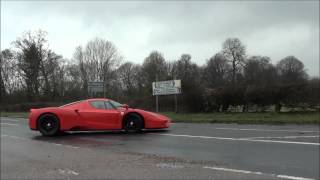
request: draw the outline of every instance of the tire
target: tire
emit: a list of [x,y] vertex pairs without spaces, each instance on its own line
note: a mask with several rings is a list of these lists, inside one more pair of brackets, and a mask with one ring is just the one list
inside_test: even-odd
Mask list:
[[60,123],[58,117],[52,114],[43,114],[45,115],[41,115],[37,122],[37,127],[40,132],[43,136],[53,136],[58,134],[60,129]]
[[124,125],[124,130],[127,132],[132,132],[134,133],[141,132],[144,126],[144,123],[142,118],[137,114],[130,114],[125,118]]

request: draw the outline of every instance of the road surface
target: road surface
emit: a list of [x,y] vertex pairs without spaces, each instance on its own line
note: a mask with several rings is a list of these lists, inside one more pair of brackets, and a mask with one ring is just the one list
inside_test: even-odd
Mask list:
[[113,179],[297,179],[302,180],[319,179],[319,126],[313,125],[248,125],[226,124],[200,124],[178,123],[173,124],[168,130],[150,131],[140,134],[127,134],[117,131],[95,132],[71,132],[55,137],[42,137],[39,132],[29,130],[27,119],[19,118],[9,118],[1,117],[1,179],[104,179],[108,178]]

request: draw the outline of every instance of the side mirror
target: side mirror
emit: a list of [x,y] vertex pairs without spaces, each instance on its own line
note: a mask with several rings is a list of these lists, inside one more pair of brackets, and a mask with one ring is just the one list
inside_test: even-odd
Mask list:
[[127,104],[123,104],[122,107],[126,109],[130,108],[129,107]]

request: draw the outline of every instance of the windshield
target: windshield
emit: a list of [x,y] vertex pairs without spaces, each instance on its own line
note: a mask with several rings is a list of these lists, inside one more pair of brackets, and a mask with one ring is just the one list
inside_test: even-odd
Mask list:
[[109,100],[110,104],[116,108],[122,107],[124,105],[122,104],[112,100]]

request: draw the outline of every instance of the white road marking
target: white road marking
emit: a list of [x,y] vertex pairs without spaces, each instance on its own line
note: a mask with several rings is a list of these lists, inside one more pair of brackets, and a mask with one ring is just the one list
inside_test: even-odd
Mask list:
[[289,139],[294,138],[292,139],[297,138],[315,138],[320,136],[318,135],[314,135],[316,136],[278,136],[272,137],[274,136],[262,137],[251,137],[246,139]]
[[[15,139],[26,140],[32,141],[39,142],[39,141],[32,140],[30,139],[17,136],[14,136],[3,134],[2,133],[1,137],[7,137]],[[62,146],[75,149],[79,149],[80,147],[69,145],[65,145],[57,143],[53,143],[47,142],[47,143],[58,146]]]
[[215,167],[205,166],[202,168],[206,169],[210,169],[220,171],[224,171],[238,173],[248,174],[263,175],[275,177],[284,179],[299,180],[315,180],[311,178],[298,177],[294,176],[282,175],[278,175],[270,173],[265,173],[253,171],[244,170],[234,169],[227,168]]
[[62,146],[62,144],[55,143],[51,143],[58,146]]
[[62,174],[68,174],[77,175],[75,176],[79,175],[79,173],[70,169],[58,169],[59,173]]
[[297,180],[313,180],[315,179],[309,178],[299,177],[284,175],[277,175],[276,177],[284,179]]
[[68,145],[62,145],[70,148],[79,149],[80,147]]
[[113,132],[112,130],[99,130],[85,131],[84,130],[82,131],[78,130],[80,131],[67,131],[67,132],[72,134],[85,133],[90,133],[88,134],[95,133],[100,133]]
[[203,168],[205,169],[209,169],[223,171],[234,172],[238,173],[251,174],[256,174],[261,175],[265,173],[257,172],[249,171],[245,170],[231,169],[227,168],[215,167],[204,166]]
[[71,174],[75,175],[79,175],[79,173],[71,170],[69,170],[68,173]]
[[19,124],[6,123],[1,123],[1,125],[7,125],[14,126],[18,126]]
[[165,136],[182,137],[195,138],[210,139],[223,140],[240,141],[256,142],[273,143],[293,144],[306,145],[312,145],[319,146],[320,144],[320,143],[301,142],[290,141],[286,141],[268,140],[257,139],[239,138],[233,138],[221,137],[203,136],[186,135],[184,134],[172,134],[154,133],[150,133],[148,134],[161,135]]
[[294,132],[309,133],[315,133],[313,132],[319,133],[320,131],[310,130],[295,130],[279,129],[259,129],[243,128],[213,128],[211,129],[226,130],[230,130],[245,131],[258,131],[273,132]]

